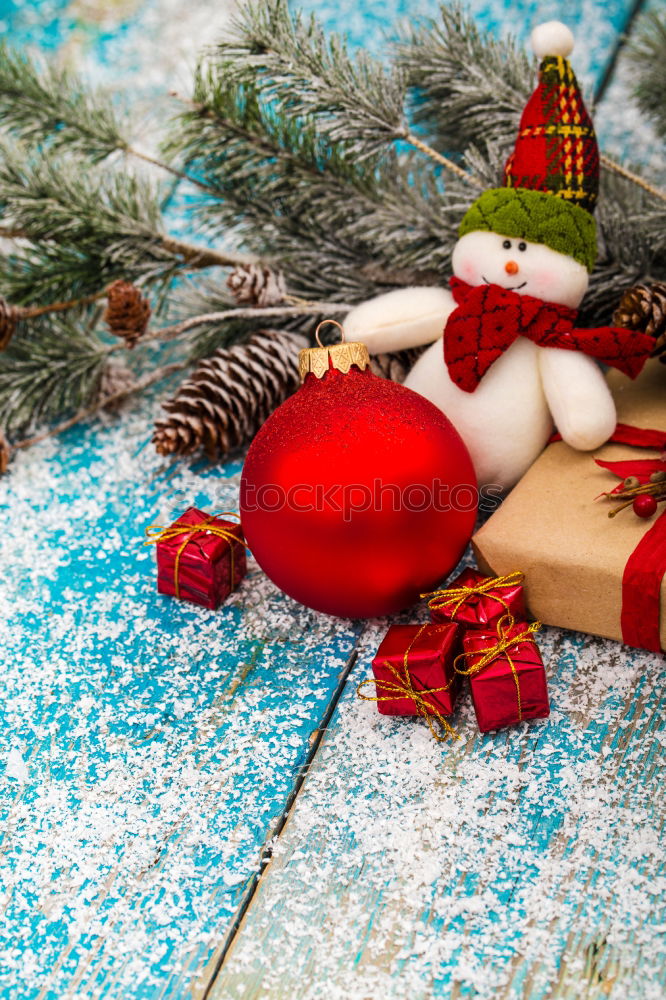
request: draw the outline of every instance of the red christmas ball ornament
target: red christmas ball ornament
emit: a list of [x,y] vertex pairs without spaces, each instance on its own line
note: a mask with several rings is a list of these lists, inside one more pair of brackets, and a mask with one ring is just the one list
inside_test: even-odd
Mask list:
[[633,502],[632,507],[635,514],[640,517],[646,519],[653,516],[657,509],[657,501],[654,496],[647,494],[643,494],[636,497]]
[[260,430],[249,449],[242,474],[240,500],[242,525],[247,543],[262,569],[278,587],[302,604],[322,612],[345,617],[370,617],[392,613],[412,604],[454,568],[466,548],[474,527],[478,501],[476,478],[467,449],[451,422],[431,402],[401,385],[375,376],[369,369],[369,354],[363,344],[347,343],[301,351],[302,387],[275,411]]

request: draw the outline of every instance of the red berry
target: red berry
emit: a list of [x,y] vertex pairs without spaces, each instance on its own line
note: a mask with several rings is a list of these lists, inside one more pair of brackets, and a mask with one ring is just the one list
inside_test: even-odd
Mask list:
[[657,509],[657,502],[653,495],[643,494],[636,497],[633,502],[633,509],[636,515],[642,518],[649,518],[653,516]]

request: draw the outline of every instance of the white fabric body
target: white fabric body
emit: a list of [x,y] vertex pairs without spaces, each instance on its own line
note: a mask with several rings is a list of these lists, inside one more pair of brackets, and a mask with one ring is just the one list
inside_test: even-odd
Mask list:
[[[591,450],[601,445],[612,434],[616,421],[614,403],[600,369],[594,360],[580,352],[540,347],[521,337],[493,364],[473,393],[463,392],[451,381],[444,359],[442,336],[446,321],[456,305],[450,291],[438,288],[405,288],[376,297],[351,310],[344,324],[347,339],[364,341],[372,354],[432,343],[407,376],[406,385],[432,401],[452,420],[470,451],[480,485],[498,484],[505,489],[517,482],[545,446],[554,424],[568,444],[579,450]],[[473,286],[490,283],[577,309],[588,287],[588,272],[578,261],[542,245],[485,232],[472,232],[459,239],[452,256],[453,274]]]

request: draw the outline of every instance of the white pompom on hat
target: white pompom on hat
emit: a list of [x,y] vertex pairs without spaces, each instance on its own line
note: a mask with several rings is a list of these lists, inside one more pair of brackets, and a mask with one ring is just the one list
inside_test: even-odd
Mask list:
[[530,44],[536,56],[540,60],[548,56],[557,56],[568,57],[574,48],[574,37],[570,29],[561,22],[553,20],[534,27],[530,37]]

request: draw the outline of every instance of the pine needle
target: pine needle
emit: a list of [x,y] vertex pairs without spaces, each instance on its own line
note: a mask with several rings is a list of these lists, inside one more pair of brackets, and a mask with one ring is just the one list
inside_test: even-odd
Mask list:
[[320,127],[332,141],[347,143],[360,160],[373,156],[404,130],[406,81],[399,67],[388,69],[380,62],[362,50],[349,54],[345,40],[335,34],[327,35],[314,17],[290,12],[287,0],[251,0],[241,6],[231,38],[221,41],[216,50],[217,61],[228,82],[256,84],[265,95],[273,99],[282,114],[292,119],[316,117]]
[[37,328],[30,339],[16,338],[8,349],[0,354],[0,424],[10,433],[20,432],[41,422],[48,422],[65,413],[77,410],[91,401],[95,394],[106,355],[103,344],[94,336],[68,324],[59,318],[49,317],[34,321]]
[[93,89],[69,71],[51,66],[39,64],[13,49],[4,42],[0,42],[0,117],[4,128],[29,141],[48,146],[52,149],[65,147],[86,155],[93,163],[104,159],[116,150],[128,148],[129,144],[110,96],[102,91]]
[[536,67],[512,38],[497,41],[488,33],[480,31],[471,14],[460,3],[440,4],[439,18],[424,21],[406,29],[404,41],[398,47],[397,60],[414,92],[414,120],[429,136],[437,149],[463,152],[470,144],[481,148],[485,143],[500,144],[505,147],[515,139],[516,126],[536,79]]
[[634,92],[640,109],[653,123],[660,138],[666,138],[666,13],[653,11],[643,14],[638,22],[634,40],[630,44],[628,51],[633,64],[636,78]]
[[0,259],[0,286],[5,297],[18,304],[37,299],[66,299],[96,293],[117,277],[158,281],[168,279],[178,266],[174,254],[166,250],[162,243],[161,218],[156,192],[150,183],[130,173],[95,168],[77,153],[41,150],[5,139],[0,142],[0,203],[5,221],[20,230],[29,243],[26,247]]
[[[311,297],[359,297],[372,293],[376,285],[368,269],[410,268],[414,271],[440,266],[443,273],[462,197],[456,187],[443,192],[430,165],[416,166],[389,148],[383,155],[358,159],[353,148],[342,142],[333,143],[313,117],[298,120],[279,114],[274,104],[265,100],[254,84],[228,83],[220,66],[208,59],[199,69],[193,103],[179,119],[176,143],[192,171],[203,177],[219,198],[202,201],[200,215],[212,232],[234,230],[255,253],[280,260],[289,274],[291,291]],[[465,199],[470,202],[472,195],[466,190]]]

